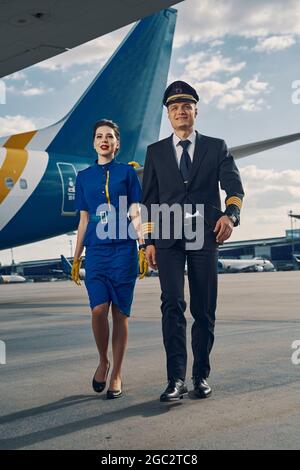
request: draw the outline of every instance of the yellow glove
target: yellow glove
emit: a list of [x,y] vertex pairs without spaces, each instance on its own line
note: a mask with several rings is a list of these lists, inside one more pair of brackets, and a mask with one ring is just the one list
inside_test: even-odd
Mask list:
[[82,259],[81,257],[78,259],[74,259],[72,267],[71,276],[72,280],[78,285],[80,286],[81,284],[79,274],[80,268],[82,263]]
[[138,162],[132,161],[127,163],[135,168],[140,168],[140,164]]
[[145,275],[148,271],[148,264],[145,255],[145,249],[143,248],[139,248],[138,256],[139,258],[139,270],[140,274],[139,279],[143,279]]

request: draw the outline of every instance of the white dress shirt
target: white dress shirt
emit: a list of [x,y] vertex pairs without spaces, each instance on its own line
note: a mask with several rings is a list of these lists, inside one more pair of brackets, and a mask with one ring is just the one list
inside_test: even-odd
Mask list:
[[193,131],[186,139],[182,139],[178,137],[174,132],[173,135],[173,143],[178,166],[179,169],[180,165],[180,162],[183,151],[183,150],[182,146],[178,145],[181,140],[190,140],[191,143],[188,148],[188,152],[192,163],[194,154],[196,138],[196,131]]

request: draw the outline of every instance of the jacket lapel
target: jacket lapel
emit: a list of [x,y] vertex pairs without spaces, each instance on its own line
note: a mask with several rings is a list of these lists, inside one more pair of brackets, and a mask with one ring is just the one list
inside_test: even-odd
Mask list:
[[192,165],[190,172],[188,184],[189,187],[191,184],[193,179],[197,173],[207,153],[208,149],[207,139],[196,131],[196,137],[195,148]]

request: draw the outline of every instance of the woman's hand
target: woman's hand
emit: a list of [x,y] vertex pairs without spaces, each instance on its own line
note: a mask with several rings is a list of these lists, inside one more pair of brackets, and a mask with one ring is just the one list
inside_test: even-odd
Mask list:
[[139,279],[143,279],[146,274],[147,274],[148,270],[148,265],[145,254],[145,248],[139,248],[138,256],[139,258],[139,270],[140,274]]
[[140,164],[139,163],[134,161],[131,161],[127,163],[132,166],[136,169],[136,168],[140,168]]
[[80,221],[78,226],[76,246],[74,254],[74,259],[71,272],[71,278],[77,285],[81,285],[79,276],[80,268],[82,263],[82,259],[81,255],[83,251],[84,247],[83,246],[83,242],[85,235],[89,219],[89,215],[88,211],[82,210],[80,212]]
[[78,259],[74,259],[72,267],[71,276],[72,280],[78,285],[80,286],[81,284],[79,275],[80,269],[82,263],[82,259],[81,257]]

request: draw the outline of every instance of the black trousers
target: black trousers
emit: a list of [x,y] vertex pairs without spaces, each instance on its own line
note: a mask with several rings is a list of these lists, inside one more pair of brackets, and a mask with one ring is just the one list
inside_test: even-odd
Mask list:
[[213,235],[209,234],[203,248],[199,250],[185,250],[185,240],[177,240],[174,245],[169,248],[157,248],[156,254],[161,288],[161,302],[163,340],[166,353],[168,380],[180,378],[185,381],[187,362],[186,333],[186,319],[184,313],[186,309],[186,303],[184,299],[184,275],[185,263],[187,262],[188,277],[190,292],[190,310],[194,320],[191,333],[192,339],[192,349],[194,358],[192,375],[207,378],[210,372],[210,365],[209,356],[213,346],[214,340],[215,315],[217,296],[217,274],[218,248]]

